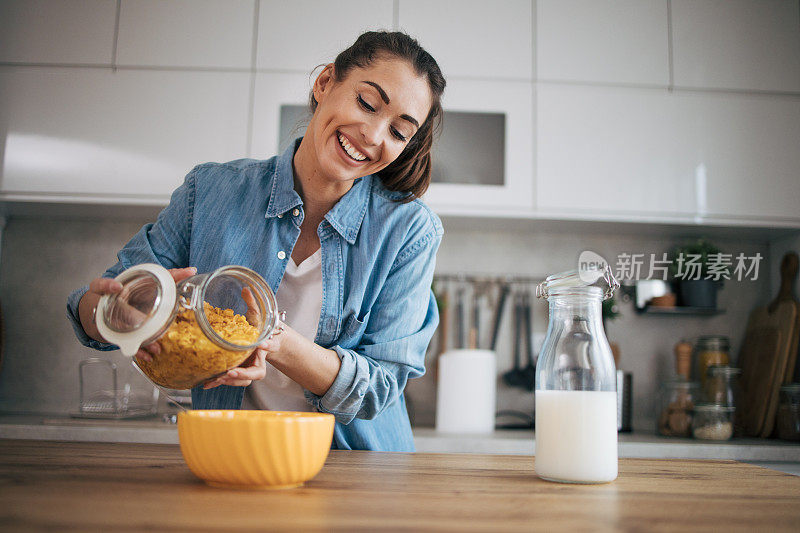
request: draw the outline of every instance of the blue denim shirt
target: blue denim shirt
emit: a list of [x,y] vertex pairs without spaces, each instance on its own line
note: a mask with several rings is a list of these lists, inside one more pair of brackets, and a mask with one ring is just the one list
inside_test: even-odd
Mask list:
[[[408,379],[424,375],[424,354],[439,320],[431,287],[436,255],[443,232],[439,218],[418,199],[405,204],[394,201],[400,194],[385,189],[378,178],[370,175],[357,179],[349,192],[328,212],[317,230],[321,244],[323,290],[321,311],[315,343],[335,350],[341,360],[340,370],[329,390],[322,397],[305,390],[306,398],[317,410],[335,415],[334,447],[341,449],[362,449],[392,451],[414,451],[413,437],[402,392]],[[302,200],[294,189],[292,159],[300,138],[285,153],[267,160],[242,159],[223,164],[211,163],[199,165],[189,173],[155,223],[146,224],[118,254],[118,262],[102,275],[111,278],[135,264],[154,262],[169,268],[195,266],[201,274],[229,264],[243,265],[260,273],[276,293],[299,233],[304,214]],[[240,409],[244,387],[221,386],[208,390],[192,389],[193,408],[203,409]],[[67,310],[79,340],[85,345],[103,351],[117,348],[88,338],[78,319],[78,304],[87,286],[69,295]]]

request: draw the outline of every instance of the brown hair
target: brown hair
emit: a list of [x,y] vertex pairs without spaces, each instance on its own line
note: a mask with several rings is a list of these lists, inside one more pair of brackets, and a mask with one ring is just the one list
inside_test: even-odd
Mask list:
[[[408,194],[400,201],[407,202],[422,195],[428,188],[431,178],[431,149],[434,136],[441,128],[442,116],[441,98],[446,82],[436,61],[416,40],[402,32],[371,31],[364,33],[358,37],[354,44],[339,54],[334,61],[334,75],[337,82],[342,82],[353,68],[363,68],[382,56],[394,57],[407,60],[419,74],[427,77],[432,97],[432,106],[426,118],[399,156],[385,168],[377,173],[383,184],[389,190],[402,192]],[[316,110],[317,103],[312,90],[309,103],[312,113]]]

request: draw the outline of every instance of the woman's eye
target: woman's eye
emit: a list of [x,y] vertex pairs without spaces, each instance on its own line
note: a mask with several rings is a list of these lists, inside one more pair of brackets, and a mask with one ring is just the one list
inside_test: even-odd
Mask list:
[[399,140],[404,142],[407,138],[399,132],[396,128],[392,127],[390,127],[390,129],[393,135]]
[[361,106],[361,107],[370,112],[375,112],[375,109],[371,106],[362,98],[360,94],[359,94],[357,98],[358,101]]

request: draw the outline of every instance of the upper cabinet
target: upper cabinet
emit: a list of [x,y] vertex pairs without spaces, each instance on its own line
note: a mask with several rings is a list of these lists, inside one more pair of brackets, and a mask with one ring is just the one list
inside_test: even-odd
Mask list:
[[399,4],[399,27],[418,39],[437,61],[446,77],[463,77],[493,79],[505,78],[516,79],[531,79],[533,74],[532,65],[532,2],[528,0],[498,0],[490,2],[483,0],[446,0],[434,2],[427,0],[397,0]]
[[661,217],[690,216],[695,210],[696,201],[690,166],[684,156],[685,149],[681,136],[675,135],[681,130],[674,103],[667,92],[640,88],[591,87],[582,85],[547,83],[537,87],[537,208],[541,213],[556,216],[618,216],[622,213],[654,219]]
[[259,4],[259,16],[257,58],[257,69],[293,70],[308,73],[318,65],[333,62],[337,54],[350,46],[361,33],[370,30],[391,30],[393,18],[393,0],[342,0],[334,2],[326,0],[305,0],[288,2],[284,0],[261,0]]
[[252,56],[255,0],[153,0],[122,0],[120,6],[119,32],[117,50],[117,61],[118,65],[199,67],[212,68],[250,68]]
[[800,92],[800,8],[797,1],[776,0],[672,0],[672,16],[674,83],[677,87],[795,92]]
[[620,84],[637,84],[667,86],[669,82],[669,40],[667,2],[663,0],[536,0],[536,24],[537,80],[594,82]]
[[86,0],[79,2],[67,2],[63,0],[3,0],[0,4],[0,62],[29,63],[104,64],[109,66],[112,62],[116,5],[115,0]]
[[247,145],[249,73],[183,72],[156,70],[117,70],[90,68],[48,68],[0,67],[0,92],[3,104],[0,110],[0,145],[3,151],[0,190],[5,197],[22,198],[37,197],[57,201],[128,203],[165,203],[172,191],[195,164],[210,161],[226,161],[242,157]]

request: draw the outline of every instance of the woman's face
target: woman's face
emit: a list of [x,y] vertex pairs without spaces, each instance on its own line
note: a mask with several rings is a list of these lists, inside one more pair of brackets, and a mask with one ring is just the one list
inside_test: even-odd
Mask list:
[[314,96],[319,103],[306,133],[313,138],[318,171],[327,178],[339,181],[347,181],[378,172],[387,166],[399,156],[427,116],[433,100],[426,77],[418,75],[409,62],[396,58],[384,58],[373,61],[367,68],[353,68],[342,82],[336,82],[331,64],[318,77],[314,86]]

